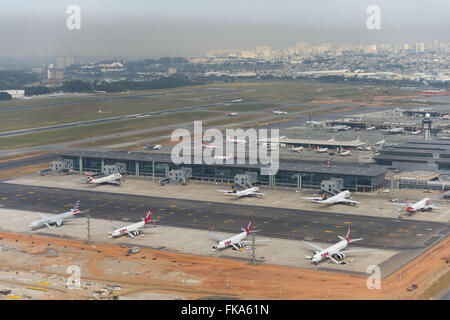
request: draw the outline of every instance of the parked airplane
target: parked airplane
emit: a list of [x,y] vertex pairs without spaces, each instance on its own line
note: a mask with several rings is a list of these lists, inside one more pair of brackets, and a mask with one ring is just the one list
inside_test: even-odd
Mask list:
[[322,194],[322,198],[302,198],[305,199],[312,200],[313,202],[323,204],[329,205],[338,204],[348,204],[353,205],[361,203],[359,202],[354,200],[348,199],[350,196],[350,192],[349,190],[345,190],[329,198],[328,199],[325,193]]
[[118,237],[123,235],[126,234],[132,238],[136,237],[139,233],[139,230],[143,228],[148,222],[152,222],[153,223],[159,220],[155,219],[157,220],[150,220],[151,212],[150,208],[147,213],[145,218],[142,218],[142,221],[135,223],[125,227],[117,224],[113,223],[116,227],[117,229],[111,232],[109,232],[109,238]]
[[319,148],[319,146],[318,146],[316,151],[320,153],[324,153],[328,152],[328,148]]
[[352,154],[350,150],[345,150],[344,152],[341,148],[340,154],[339,152],[340,156],[348,156]]
[[368,251],[368,249],[352,250],[343,250],[351,243],[358,241],[363,240],[363,238],[354,239],[350,239],[351,227],[349,227],[347,233],[345,237],[339,236],[338,237],[341,241],[327,248],[323,248],[317,245],[304,241],[302,241],[314,249],[315,249],[314,254],[311,256],[306,255],[305,258],[311,260],[311,263],[317,265],[319,262],[328,258],[336,264],[340,263],[338,261],[345,258],[346,254],[356,252]]
[[335,132],[340,131],[346,130],[345,131],[352,129],[350,128],[352,127],[345,125],[340,125],[332,126],[329,124],[328,123],[328,128],[333,131]]
[[361,142],[360,141],[360,137],[358,135],[357,139],[352,141],[352,142],[357,143]]
[[384,145],[386,142],[386,140],[382,139],[384,140],[381,140],[377,142],[376,141],[376,145]]
[[295,148],[293,144],[291,147],[291,149],[292,151],[301,153],[304,152],[304,147],[302,146],[296,147]]
[[447,114],[442,116],[442,120],[449,120],[450,118],[450,114]]
[[233,116],[237,116],[239,114],[235,112],[230,112],[229,114],[228,112],[228,116],[233,117]]
[[417,135],[421,134],[421,130],[419,130],[415,131],[407,132],[408,134]]
[[[225,238],[215,234],[210,235],[217,241],[216,245],[212,246],[212,251],[218,250],[222,250],[230,247],[234,250],[242,250],[245,246],[253,244],[251,240],[244,240],[250,233],[257,232],[261,230],[251,230],[252,221],[251,218],[246,229],[241,228],[242,232],[234,236],[229,238]],[[255,242],[261,242],[264,240],[255,240]]]
[[391,134],[400,134],[404,133],[405,129],[406,128],[400,127],[396,127],[398,128],[390,128],[385,130],[386,133]]
[[150,145],[146,144],[146,149],[149,150],[157,150],[161,149],[162,146],[160,145]]
[[233,139],[228,136],[226,138],[226,142],[229,143],[246,143],[248,142],[244,139],[234,139],[233,137]]
[[241,102],[244,100],[242,99],[236,99],[231,101],[233,102],[231,103],[236,103]]
[[287,112],[286,111],[282,111],[278,110],[270,109],[271,112],[275,114],[287,114]]
[[265,195],[264,194],[257,192],[259,191],[259,187],[253,187],[239,191],[237,189],[236,185],[233,185],[231,191],[227,190],[217,190],[217,191],[225,193],[227,195],[233,196],[237,198],[248,196],[249,197],[255,196],[259,197],[263,197]]
[[107,177],[94,178],[88,173],[86,173],[87,179],[86,183],[89,184],[107,184],[107,183],[111,184],[120,185],[122,180],[122,176],[120,173],[116,173],[106,176]]
[[439,207],[437,207],[431,204],[431,200],[429,198],[425,198],[421,200],[414,203],[410,203],[407,199],[406,203],[393,203],[393,204],[402,206],[406,207],[405,211],[406,215],[410,215],[418,211],[422,211],[421,212],[435,209],[433,210],[439,209]]
[[233,153],[230,153],[226,156],[217,156],[219,155],[214,156],[214,159],[219,160],[226,160],[230,159],[233,155]]
[[206,148],[212,149],[219,148],[219,146],[214,144],[208,144],[204,142],[202,142],[202,146],[204,146]]
[[372,127],[368,127],[365,129],[370,131],[372,130],[375,130],[377,128],[374,126],[370,126]]
[[43,227],[46,227],[50,229],[50,225],[54,225],[58,227],[62,225],[64,221],[71,220],[72,220],[75,215],[82,212],[83,211],[79,211],[79,207],[80,201],[78,200],[70,211],[58,214],[54,216],[50,217],[38,212],[36,212],[41,218],[30,223],[29,227],[33,230]]

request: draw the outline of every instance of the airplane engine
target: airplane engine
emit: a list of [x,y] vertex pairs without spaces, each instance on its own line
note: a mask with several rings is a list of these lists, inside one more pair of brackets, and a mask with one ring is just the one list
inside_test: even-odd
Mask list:
[[338,261],[343,259],[345,258],[345,254],[343,253],[336,253],[338,254],[334,254],[333,257],[334,259],[338,260]]
[[234,248],[237,247],[238,249],[242,249],[246,246],[242,243],[237,243],[236,242],[235,247],[231,247],[234,249],[232,250],[237,250]]
[[59,227],[64,223],[61,221],[57,221],[56,224],[57,227]]

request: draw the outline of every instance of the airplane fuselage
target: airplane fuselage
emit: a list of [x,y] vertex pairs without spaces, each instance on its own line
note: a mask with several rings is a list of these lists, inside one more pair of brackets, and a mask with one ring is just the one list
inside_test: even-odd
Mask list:
[[332,256],[338,253],[344,249],[348,246],[348,241],[346,240],[342,240],[337,243],[327,248],[320,251],[318,251],[313,255],[312,259],[312,263],[316,264],[323,260],[327,258],[327,256]]
[[218,242],[216,246],[213,246],[213,249],[224,249],[234,245],[241,244],[239,243],[247,237],[247,232],[245,231],[242,232],[234,236],[224,240]]
[[110,233],[111,237],[117,237],[121,236],[125,234],[131,233],[136,236],[138,234],[139,230],[140,229],[144,227],[145,223],[144,221],[141,221],[122,228],[119,228],[115,230]]
[[55,225],[58,227],[62,225],[63,224],[63,220],[71,217],[75,215],[77,213],[71,210],[67,212],[59,214],[55,216],[46,218],[42,218],[34,221],[30,224],[30,228],[33,230],[44,227]]

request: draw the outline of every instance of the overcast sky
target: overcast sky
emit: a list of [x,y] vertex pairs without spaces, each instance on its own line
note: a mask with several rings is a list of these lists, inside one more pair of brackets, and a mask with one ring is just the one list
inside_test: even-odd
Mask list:
[[[253,49],[259,45],[269,45],[275,48],[293,46],[296,42],[307,41],[313,44],[326,42],[337,43],[392,43],[397,44],[420,41],[450,41],[450,0],[253,0],[69,0],[0,0],[0,56],[25,56],[84,55],[119,57],[196,56],[205,54],[209,50],[220,48]],[[67,7],[72,4],[81,7],[81,30],[70,30],[66,29]],[[370,4],[381,8],[381,30],[368,30],[366,26],[368,15],[366,11]]]

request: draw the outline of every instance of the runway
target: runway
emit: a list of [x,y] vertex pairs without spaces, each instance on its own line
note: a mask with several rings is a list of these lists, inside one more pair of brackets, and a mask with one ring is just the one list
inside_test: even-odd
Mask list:
[[262,229],[259,235],[277,238],[335,243],[338,235],[344,235],[351,224],[353,238],[365,238],[359,242],[362,246],[397,250],[410,249],[422,249],[430,246],[448,233],[448,225],[443,223],[407,220],[300,210],[283,209],[201,201],[183,200],[123,194],[110,194],[102,192],[95,192],[95,187],[85,191],[31,186],[0,183],[0,206],[5,208],[53,213],[61,213],[71,208],[76,200],[80,200],[80,210],[88,210],[88,214],[93,218],[123,221],[129,223],[140,221],[148,209],[152,209],[154,219],[159,219],[158,223],[162,225],[225,232],[238,233],[242,227],[246,227],[248,220],[252,217],[255,229]]

